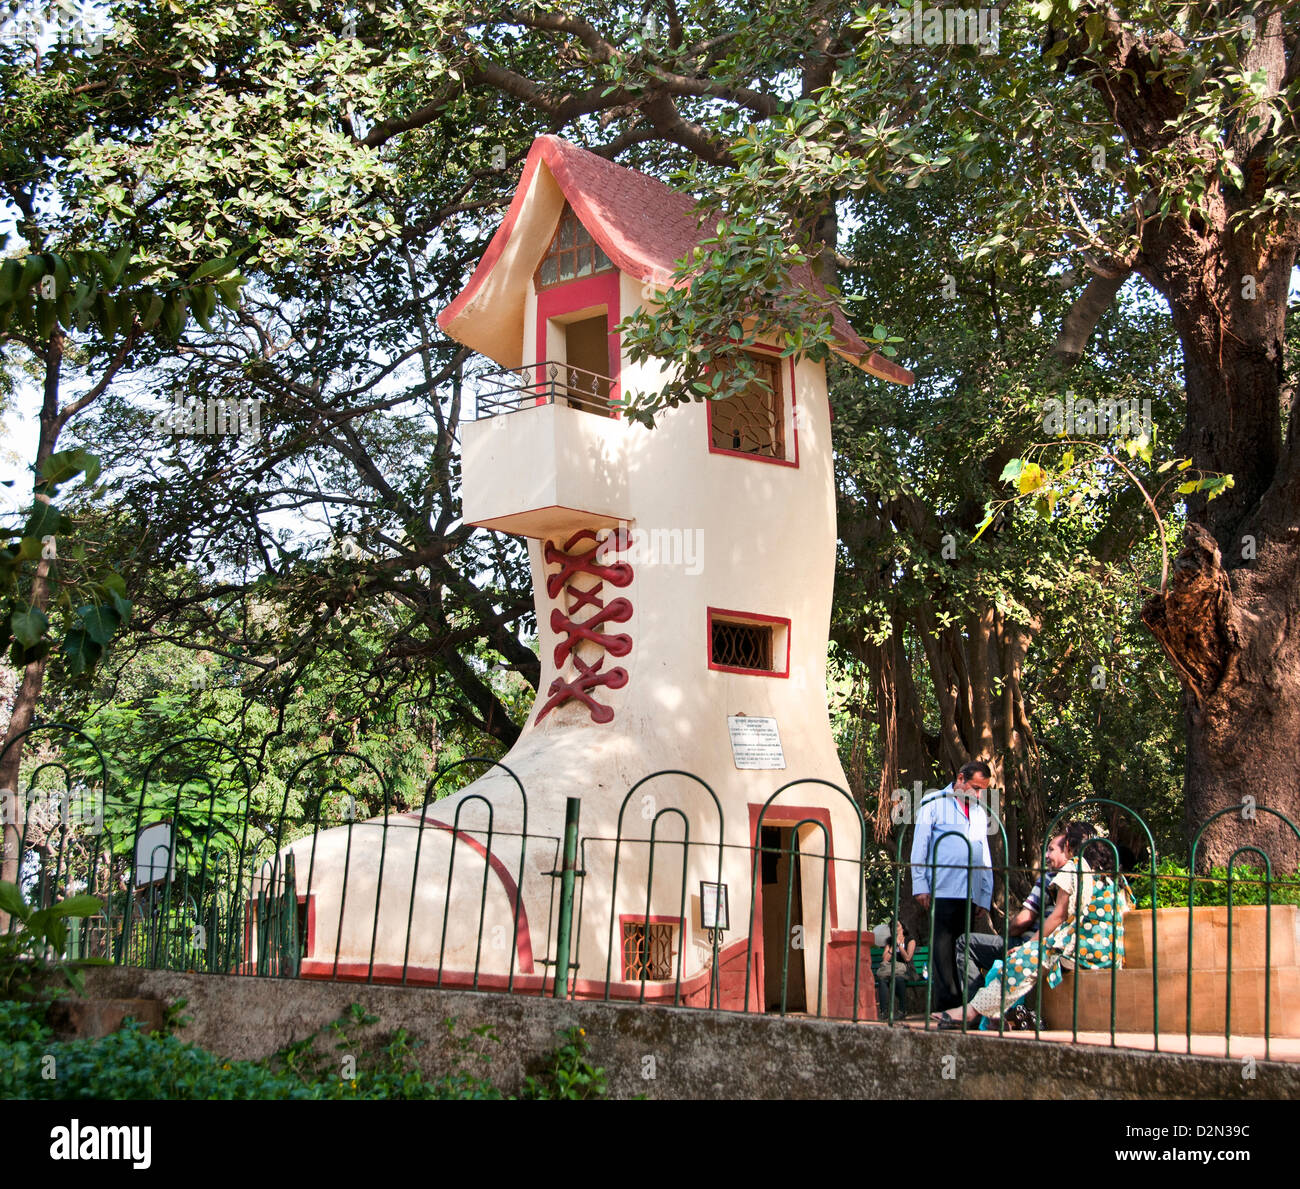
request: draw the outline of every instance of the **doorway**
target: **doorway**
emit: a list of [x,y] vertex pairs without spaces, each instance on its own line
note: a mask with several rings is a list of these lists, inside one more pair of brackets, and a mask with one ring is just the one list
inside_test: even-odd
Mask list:
[[598,314],[565,324],[562,328],[565,344],[567,406],[605,415],[609,415],[610,378],[609,340],[606,314],[603,310]]
[[[761,893],[764,965],[764,1008],[769,1012],[782,1010],[783,965],[785,969],[784,1011],[788,1012],[806,1012],[805,961],[800,854],[793,827],[762,826],[760,836]],[[787,929],[787,901],[789,906],[789,920]]]

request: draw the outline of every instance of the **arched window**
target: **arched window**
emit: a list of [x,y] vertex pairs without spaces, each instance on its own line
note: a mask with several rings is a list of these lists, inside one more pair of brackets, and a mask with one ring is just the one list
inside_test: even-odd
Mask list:
[[613,269],[612,263],[579,220],[570,206],[566,202],[553,239],[536,272],[535,279],[538,290]]

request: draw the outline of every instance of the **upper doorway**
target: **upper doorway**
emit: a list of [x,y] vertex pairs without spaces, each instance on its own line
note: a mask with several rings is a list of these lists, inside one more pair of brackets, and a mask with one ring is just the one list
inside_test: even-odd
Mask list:
[[564,398],[568,406],[606,415],[610,413],[609,399],[612,384],[610,376],[610,353],[606,312],[602,311],[562,325],[566,373],[562,381]]

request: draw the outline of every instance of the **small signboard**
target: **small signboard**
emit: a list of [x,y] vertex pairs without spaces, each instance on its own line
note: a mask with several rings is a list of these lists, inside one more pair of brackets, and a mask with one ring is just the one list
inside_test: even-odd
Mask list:
[[707,930],[720,930],[725,931],[729,929],[729,905],[728,886],[724,883],[701,881],[701,927]]
[[786,766],[776,718],[739,715],[728,717],[729,734],[735,766],[739,769],[760,770],[784,770]]
[[161,822],[142,827],[137,836],[135,854],[135,887],[143,887],[154,883],[172,881],[175,875],[175,856],[172,846],[172,829],[170,823]]

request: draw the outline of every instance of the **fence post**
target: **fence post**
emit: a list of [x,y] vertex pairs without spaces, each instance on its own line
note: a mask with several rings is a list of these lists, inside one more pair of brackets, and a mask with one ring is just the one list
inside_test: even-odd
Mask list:
[[557,935],[556,961],[553,997],[567,999],[567,989],[577,855],[578,827],[580,808],[580,798],[568,797],[566,801],[565,825]]

